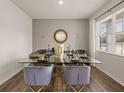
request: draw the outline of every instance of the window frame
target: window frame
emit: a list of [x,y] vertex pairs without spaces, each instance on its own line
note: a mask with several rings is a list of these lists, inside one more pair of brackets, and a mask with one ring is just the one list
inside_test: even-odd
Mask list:
[[[120,10],[115,13],[114,13],[111,15],[105,18],[104,19],[97,22],[96,23],[96,51],[104,52],[107,53],[115,55],[122,56],[124,57],[124,54],[123,53],[119,54],[116,52],[116,42],[117,44],[116,40],[116,36],[117,32],[116,34],[117,30],[116,32],[116,26],[117,20],[116,19],[119,14],[124,13],[124,8]],[[100,27],[101,29],[100,25],[106,21],[108,21],[110,18],[112,21],[112,34],[111,32],[112,38],[112,51],[110,52],[101,50],[101,49],[100,46],[101,48],[100,41],[101,43],[100,39],[101,35],[100,32],[101,30]],[[120,50],[123,51],[123,49]],[[122,28],[124,28],[123,26]]]

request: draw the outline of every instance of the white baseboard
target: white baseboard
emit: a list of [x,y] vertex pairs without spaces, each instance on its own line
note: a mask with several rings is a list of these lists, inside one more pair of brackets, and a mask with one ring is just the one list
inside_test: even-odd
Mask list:
[[2,80],[0,81],[0,85],[4,84],[4,83],[14,76],[22,70],[22,68],[20,68],[20,69],[11,74],[7,77],[6,77]]
[[103,72],[114,80],[123,86],[124,86],[124,82],[123,82],[116,78],[111,74],[109,72],[105,71],[99,67],[97,65],[96,68],[97,68]]

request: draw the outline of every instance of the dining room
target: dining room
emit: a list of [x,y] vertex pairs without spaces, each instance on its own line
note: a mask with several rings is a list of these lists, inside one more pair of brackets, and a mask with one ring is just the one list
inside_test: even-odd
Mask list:
[[124,27],[124,0],[60,0],[0,0],[0,34],[1,40],[0,50],[1,54],[0,59],[1,59],[0,66],[0,92],[124,92],[124,76],[123,72],[124,68],[124,35],[123,31]]

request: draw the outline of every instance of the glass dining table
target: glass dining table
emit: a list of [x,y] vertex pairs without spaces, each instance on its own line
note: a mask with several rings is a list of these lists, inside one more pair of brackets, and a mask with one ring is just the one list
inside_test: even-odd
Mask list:
[[66,64],[76,64],[74,65],[79,64],[83,64],[90,65],[97,64],[101,64],[102,62],[96,59],[88,57],[89,58],[81,58],[80,56],[80,58],[76,60],[72,60],[72,57],[65,55],[64,55],[63,59],[59,59],[55,57],[57,56],[54,55],[52,55],[48,57],[44,60],[38,60],[38,58],[25,58],[19,61],[19,63],[23,64],[32,63],[36,63],[49,64],[55,64],[59,65]]

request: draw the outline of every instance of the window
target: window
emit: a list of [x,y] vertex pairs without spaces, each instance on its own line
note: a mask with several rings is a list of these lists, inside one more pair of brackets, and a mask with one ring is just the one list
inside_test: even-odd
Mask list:
[[124,55],[124,12],[121,13],[116,16],[116,53],[122,55]]
[[112,44],[112,39],[111,35],[112,31],[112,19],[110,19],[106,21],[102,23],[101,22],[100,29],[100,50],[104,51],[108,51],[111,52],[111,48],[109,48],[113,46],[111,46]]
[[124,11],[120,11],[120,12],[114,14],[104,19],[103,20],[96,23],[96,27],[98,31],[96,32],[98,32],[97,39],[98,39],[97,42],[98,40],[97,44],[98,48],[97,50],[103,51],[116,54],[120,55],[124,55]]

